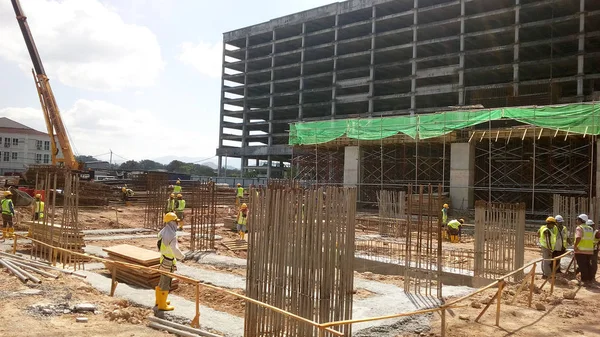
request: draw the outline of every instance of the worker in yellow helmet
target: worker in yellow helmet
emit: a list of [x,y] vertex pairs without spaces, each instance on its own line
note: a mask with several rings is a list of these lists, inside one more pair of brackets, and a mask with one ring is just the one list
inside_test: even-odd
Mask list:
[[444,239],[448,239],[448,234],[446,230],[446,228],[448,220],[448,213],[449,205],[444,203],[441,212],[442,217],[441,218],[441,223],[443,230],[443,235]]
[[173,193],[177,194],[182,192],[181,182],[180,179],[177,179],[176,184],[173,188]]
[[235,204],[236,208],[239,206],[241,202],[244,195],[244,189],[240,183],[237,183],[236,194],[236,199]]
[[2,211],[3,229],[3,238],[9,238],[13,237],[14,232],[13,221],[13,217],[15,214],[14,205],[12,199],[12,193],[9,191],[4,191],[4,198],[1,202]]
[[554,250],[557,235],[556,219],[551,216],[546,218],[546,224],[541,227],[538,231],[539,235],[539,243],[541,247],[542,251],[542,257],[545,261],[542,261],[542,270],[543,274],[542,278],[546,279],[551,276],[552,270],[552,253]]
[[[161,254],[159,270],[163,270],[172,273],[176,270],[176,266],[177,260],[183,261],[186,257],[179,248],[176,233],[178,216],[173,212],[169,212],[163,216],[164,228],[159,232],[158,237],[157,246]],[[174,307],[169,305],[170,303],[167,298],[171,287],[172,277],[161,274],[158,285],[155,289],[155,302],[159,310],[168,311],[174,310]]]
[[127,189],[127,185],[125,184],[121,189],[121,191],[122,201],[126,203],[128,200]]
[[245,234],[247,230],[248,208],[247,203],[243,203],[238,213],[236,221],[236,226],[241,240],[244,240],[245,236]]
[[165,208],[164,213],[174,212],[175,210],[175,194],[171,193],[169,197],[169,199],[167,199]]
[[462,219],[455,220],[451,220],[447,225],[450,238],[450,242],[455,243],[461,242],[460,241],[459,236],[459,232],[460,228],[464,222],[464,220]]
[[[44,201],[41,200],[41,194],[36,194],[35,197],[35,201],[33,205],[32,206],[33,220],[36,221],[43,221],[45,209],[45,205]],[[31,225],[28,231],[28,235],[30,238],[32,234],[31,231]]]
[[184,210],[186,206],[186,202],[183,198],[182,194],[177,194],[177,199],[175,202],[175,212],[178,218],[178,230],[183,230]]

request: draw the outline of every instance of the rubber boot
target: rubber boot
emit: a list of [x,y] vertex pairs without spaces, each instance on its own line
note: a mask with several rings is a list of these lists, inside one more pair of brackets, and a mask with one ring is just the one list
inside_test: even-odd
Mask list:
[[[155,306],[158,306],[158,301],[160,289],[160,287],[156,286],[155,289]],[[171,303],[170,302],[168,299],[166,302],[167,305]]]
[[7,238],[7,228],[3,228],[2,231],[2,238],[5,239]]
[[158,300],[158,309],[164,311],[170,311],[174,310],[174,307],[167,304],[168,291],[165,291],[159,290],[158,295],[159,295]]
[[8,230],[7,237],[9,238],[13,238],[14,236],[14,228],[10,227],[12,228],[8,228]]

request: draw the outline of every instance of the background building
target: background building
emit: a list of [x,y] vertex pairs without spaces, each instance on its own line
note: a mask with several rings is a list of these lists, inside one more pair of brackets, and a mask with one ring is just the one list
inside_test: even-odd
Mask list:
[[[548,208],[551,190],[590,192],[595,179],[595,144],[591,138],[570,140],[565,136],[564,144],[547,140],[535,142],[533,136],[523,136],[523,144],[507,142],[508,146],[470,141],[476,127],[455,132],[452,139],[435,139],[417,144],[397,141],[378,144],[363,143],[352,159],[346,148],[356,143],[339,141],[319,149],[288,146],[290,123],[343,119],[352,120],[405,115],[416,115],[459,109],[564,104],[598,100],[600,89],[600,0],[420,0],[402,1],[378,0],[353,0],[333,4],[286,16],[224,34],[223,70],[220,141],[217,151],[221,168],[223,156],[241,158],[243,171],[256,170],[270,177],[280,176],[279,162],[292,163],[294,177],[341,184],[349,158],[359,163],[362,172],[358,178],[359,184],[371,185],[425,183],[450,185],[450,142],[467,143],[465,159],[470,178],[469,193],[505,201],[531,201],[539,197],[540,211]],[[500,121],[483,125],[490,130],[522,126],[517,122]],[[463,207],[472,205],[474,197],[463,196]],[[545,161],[548,170],[540,170],[540,163]],[[386,179],[385,172],[400,172]],[[373,201],[372,194],[362,199]],[[495,162],[494,157],[506,159]]]
[[14,172],[25,172],[30,165],[38,165],[51,164],[51,155],[50,138],[47,133],[41,132],[19,123],[5,117],[0,117],[0,174],[4,174]]

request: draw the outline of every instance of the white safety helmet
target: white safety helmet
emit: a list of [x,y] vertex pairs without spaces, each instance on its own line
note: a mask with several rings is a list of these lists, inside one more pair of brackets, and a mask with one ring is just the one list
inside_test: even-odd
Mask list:
[[581,214],[577,217],[580,219],[585,223],[588,221],[588,216],[585,214]]
[[594,221],[592,219],[588,219],[586,222],[586,225],[592,226],[595,225]]
[[561,215],[557,215],[556,214],[555,219],[557,222],[558,223],[563,223],[564,221],[563,217]]

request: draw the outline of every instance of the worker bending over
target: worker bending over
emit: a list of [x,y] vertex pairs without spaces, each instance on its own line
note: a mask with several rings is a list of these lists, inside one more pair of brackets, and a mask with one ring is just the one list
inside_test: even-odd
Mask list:
[[[164,228],[159,232],[158,237],[157,245],[161,254],[159,270],[167,271],[173,273],[176,269],[176,263],[178,258],[183,262],[185,257],[179,248],[176,235],[177,225],[177,214],[170,212],[163,216]],[[168,296],[171,286],[172,277],[161,274],[158,285],[155,289],[156,304],[159,310],[169,311],[174,310],[174,307],[169,305]]]
[[2,211],[3,231],[3,238],[10,238],[14,236],[13,217],[16,212],[15,212],[13,203],[12,198],[12,193],[9,191],[4,191],[4,198],[1,202]]
[[[556,225],[555,230],[556,240],[552,256],[554,258],[560,256],[566,252],[566,248],[568,244],[568,232],[566,226],[564,226],[564,218],[560,215],[555,215]],[[560,263],[562,259],[557,259],[556,268],[556,273],[562,273]]]
[[237,224],[236,226],[241,240],[244,240],[247,229],[248,208],[246,203],[243,203],[238,213],[237,218]]
[[182,192],[181,181],[179,179],[176,181],[176,185],[173,188],[173,193],[177,194]]
[[460,228],[464,222],[464,220],[463,219],[455,220],[457,219],[449,221],[447,226],[450,239],[450,242],[455,243],[461,242],[460,241],[459,234]]
[[587,214],[580,214],[576,221],[578,225],[575,232],[575,241],[574,246],[575,258],[581,274],[581,281],[586,285],[591,285],[595,279],[595,275],[592,275],[592,257],[594,249],[594,240],[599,233],[594,234],[594,229],[586,223],[589,221]]
[[186,206],[186,202],[183,198],[182,194],[177,194],[177,199],[175,202],[175,212],[178,218],[178,230],[183,230],[184,210]]
[[169,197],[169,199],[167,199],[165,208],[164,213],[174,212],[175,210],[175,194],[171,193]]
[[235,205],[237,209],[241,203],[241,201],[244,195],[244,189],[239,182],[238,184],[237,182],[236,196],[236,200]]
[[123,202],[127,202],[128,200],[128,196],[127,191],[128,187],[126,183],[121,189],[122,200]]
[[546,220],[546,224],[541,227],[538,231],[539,235],[539,243],[541,247],[542,251],[542,257],[545,261],[542,261],[542,270],[543,274],[542,278],[547,279],[551,275],[552,269],[551,271],[552,261],[551,261],[555,245],[556,239],[556,221],[554,217],[548,217]]

